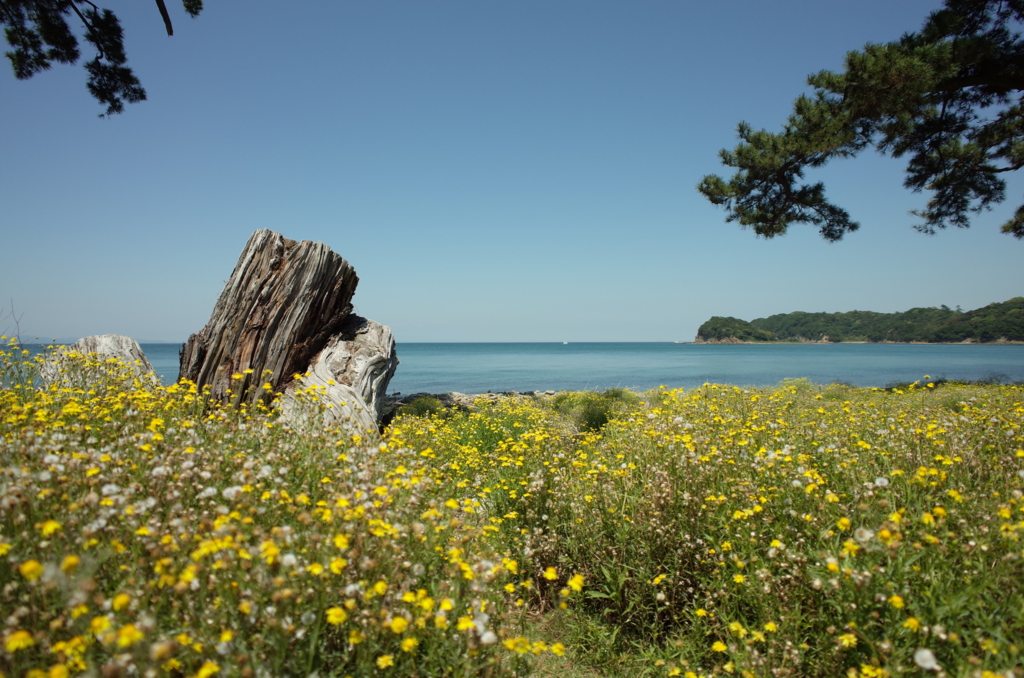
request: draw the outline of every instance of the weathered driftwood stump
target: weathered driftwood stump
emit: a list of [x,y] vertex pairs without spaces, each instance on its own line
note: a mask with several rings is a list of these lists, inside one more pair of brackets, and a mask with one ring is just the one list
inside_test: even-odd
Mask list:
[[[359,279],[346,260],[322,243],[289,240],[277,233],[262,228],[251,236],[215,306],[207,325],[198,333],[191,335],[182,350],[179,376],[195,381],[200,387],[209,385],[214,398],[223,398],[229,388],[235,393],[247,393],[250,401],[259,396],[259,386],[267,381],[279,390],[297,373],[304,373],[311,360],[337,331],[352,309],[351,300]],[[232,375],[242,373],[243,380],[231,380]]]
[[85,356],[92,354],[99,358],[118,358],[131,376],[155,375],[154,370],[138,343],[130,337],[123,335],[108,334],[84,337],[72,344],[55,349],[53,353],[40,367],[40,377],[48,384],[59,379],[67,380],[83,380],[87,382],[91,379],[100,377],[97,370],[86,367],[84,362],[76,363],[68,359],[67,353],[76,353]]
[[258,230],[250,237],[204,329],[191,336],[181,351],[180,376],[210,388],[212,397],[225,399],[229,390],[250,403],[262,395],[264,382],[285,393],[281,409],[288,419],[313,423],[306,414],[320,405],[329,423],[338,423],[357,433],[375,429],[387,385],[398,364],[391,329],[352,314],[351,300],[359,279],[348,262],[321,243],[289,240],[270,230]]
[[351,402],[354,393],[365,406],[369,420],[379,422],[384,403],[387,386],[398,365],[394,339],[390,328],[353,314],[347,317],[341,329],[315,357],[302,377],[293,382],[285,396],[291,396],[296,389],[313,389],[319,392],[321,401],[333,405],[328,411],[336,417],[345,417],[344,406]]

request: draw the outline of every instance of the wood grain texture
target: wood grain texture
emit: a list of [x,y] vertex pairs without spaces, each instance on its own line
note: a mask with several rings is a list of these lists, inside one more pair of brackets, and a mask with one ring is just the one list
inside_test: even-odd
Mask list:
[[388,383],[393,376],[399,362],[395,350],[395,341],[389,327],[353,314],[346,319],[340,330],[316,356],[302,377],[293,383],[294,388],[307,388],[312,385],[318,385],[324,402],[332,403],[340,409],[340,403],[350,404],[352,391],[359,396],[359,406],[365,407],[371,420],[375,422],[380,420]]
[[[189,337],[181,352],[179,376],[196,382],[200,387],[209,386],[213,397],[223,399],[228,389],[246,394],[245,400],[251,401],[260,395],[260,385],[269,381],[276,391],[284,390],[296,374],[304,373],[312,360],[338,332],[352,309],[351,301],[359,279],[350,264],[324,244],[286,239],[278,233],[261,228],[250,237],[204,328]],[[243,372],[244,379],[232,380],[231,375]]]

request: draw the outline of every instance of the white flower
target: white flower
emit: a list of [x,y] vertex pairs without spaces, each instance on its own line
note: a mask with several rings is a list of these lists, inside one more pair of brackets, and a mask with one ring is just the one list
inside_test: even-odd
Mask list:
[[281,562],[283,566],[291,568],[296,566],[298,561],[295,555],[290,553],[287,553],[282,557]]
[[864,544],[871,540],[874,536],[874,532],[868,529],[862,527],[857,529],[854,533],[854,537],[859,543]]
[[884,477],[877,477],[874,481],[874,485],[877,487],[885,487],[889,485],[889,480]]
[[914,661],[919,667],[925,670],[933,670],[937,671],[941,670],[941,666],[938,663],[932,651],[926,648],[920,648],[914,652]]
[[219,493],[215,487],[205,487],[196,497],[200,499],[204,499],[216,496]]
[[156,478],[164,477],[170,474],[170,469],[165,466],[157,466],[151,470],[151,475]]
[[101,489],[101,494],[104,496],[110,496],[119,493],[120,489],[116,484],[110,483],[105,485]]
[[481,644],[486,645],[490,645],[496,643],[498,639],[496,635],[493,631],[487,631],[483,633],[480,639]]
[[231,486],[221,491],[222,496],[229,501],[234,501],[241,495],[243,491],[241,486]]

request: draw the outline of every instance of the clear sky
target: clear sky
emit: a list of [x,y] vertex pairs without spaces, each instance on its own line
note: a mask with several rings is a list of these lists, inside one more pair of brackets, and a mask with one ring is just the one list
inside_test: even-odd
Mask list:
[[752,318],[793,311],[896,311],[943,304],[969,309],[1024,294],[1023,243],[998,231],[1021,200],[1024,179],[1012,177],[1006,204],[975,219],[972,229],[920,235],[909,212],[927,199],[902,188],[902,163],[870,152],[815,174],[862,228],[831,245],[806,225],[768,242],[730,223],[693,188],[704,174],[722,171],[716,152],[734,145],[738,121],[777,131],[812,71],[841,68],[845,52],[917,30],[938,0],[722,0],[698,3],[675,0],[380,0],[305,2],[211,0],[195,21],[169,0],[176,35],[168,38],[153,2],[105,1],[123,20],[129,59],[150,98],[107,120],[85,90],[82,67],[59,66],[28,81],[15,81],[5,60],[0,80],[0,307],[19,312],[22,337],[70,339],[98,333],[126,333],[141,341],[181,341],[204,325],[245,241],[257,227],[327,244],[353,264],[361,279],[354,301],[357,312],[392,327],[398,341],[689,341],[712,314]]

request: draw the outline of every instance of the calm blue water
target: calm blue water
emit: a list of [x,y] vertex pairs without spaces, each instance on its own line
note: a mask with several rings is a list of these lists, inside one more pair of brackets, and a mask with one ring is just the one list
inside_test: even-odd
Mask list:
[[[727,345],[705,345],[658,343],[400,343],[396,349],[401,362],[388,392],[465,392],[590,389],[617,387],[645,390],[661,385],[690,388],[706,382],[742,385],[773,385],[784,379],[805,377],[820,384],[840,380],[862,386],[882,386],[895,381],[913,381],[925,375],[966,380],[1000,375],[1010,381],[1024,381],[1024,346],[976,345],[824,344]],[[168,384],[177,376],[179,344],[144,344],[143,349],[156,370]]]

